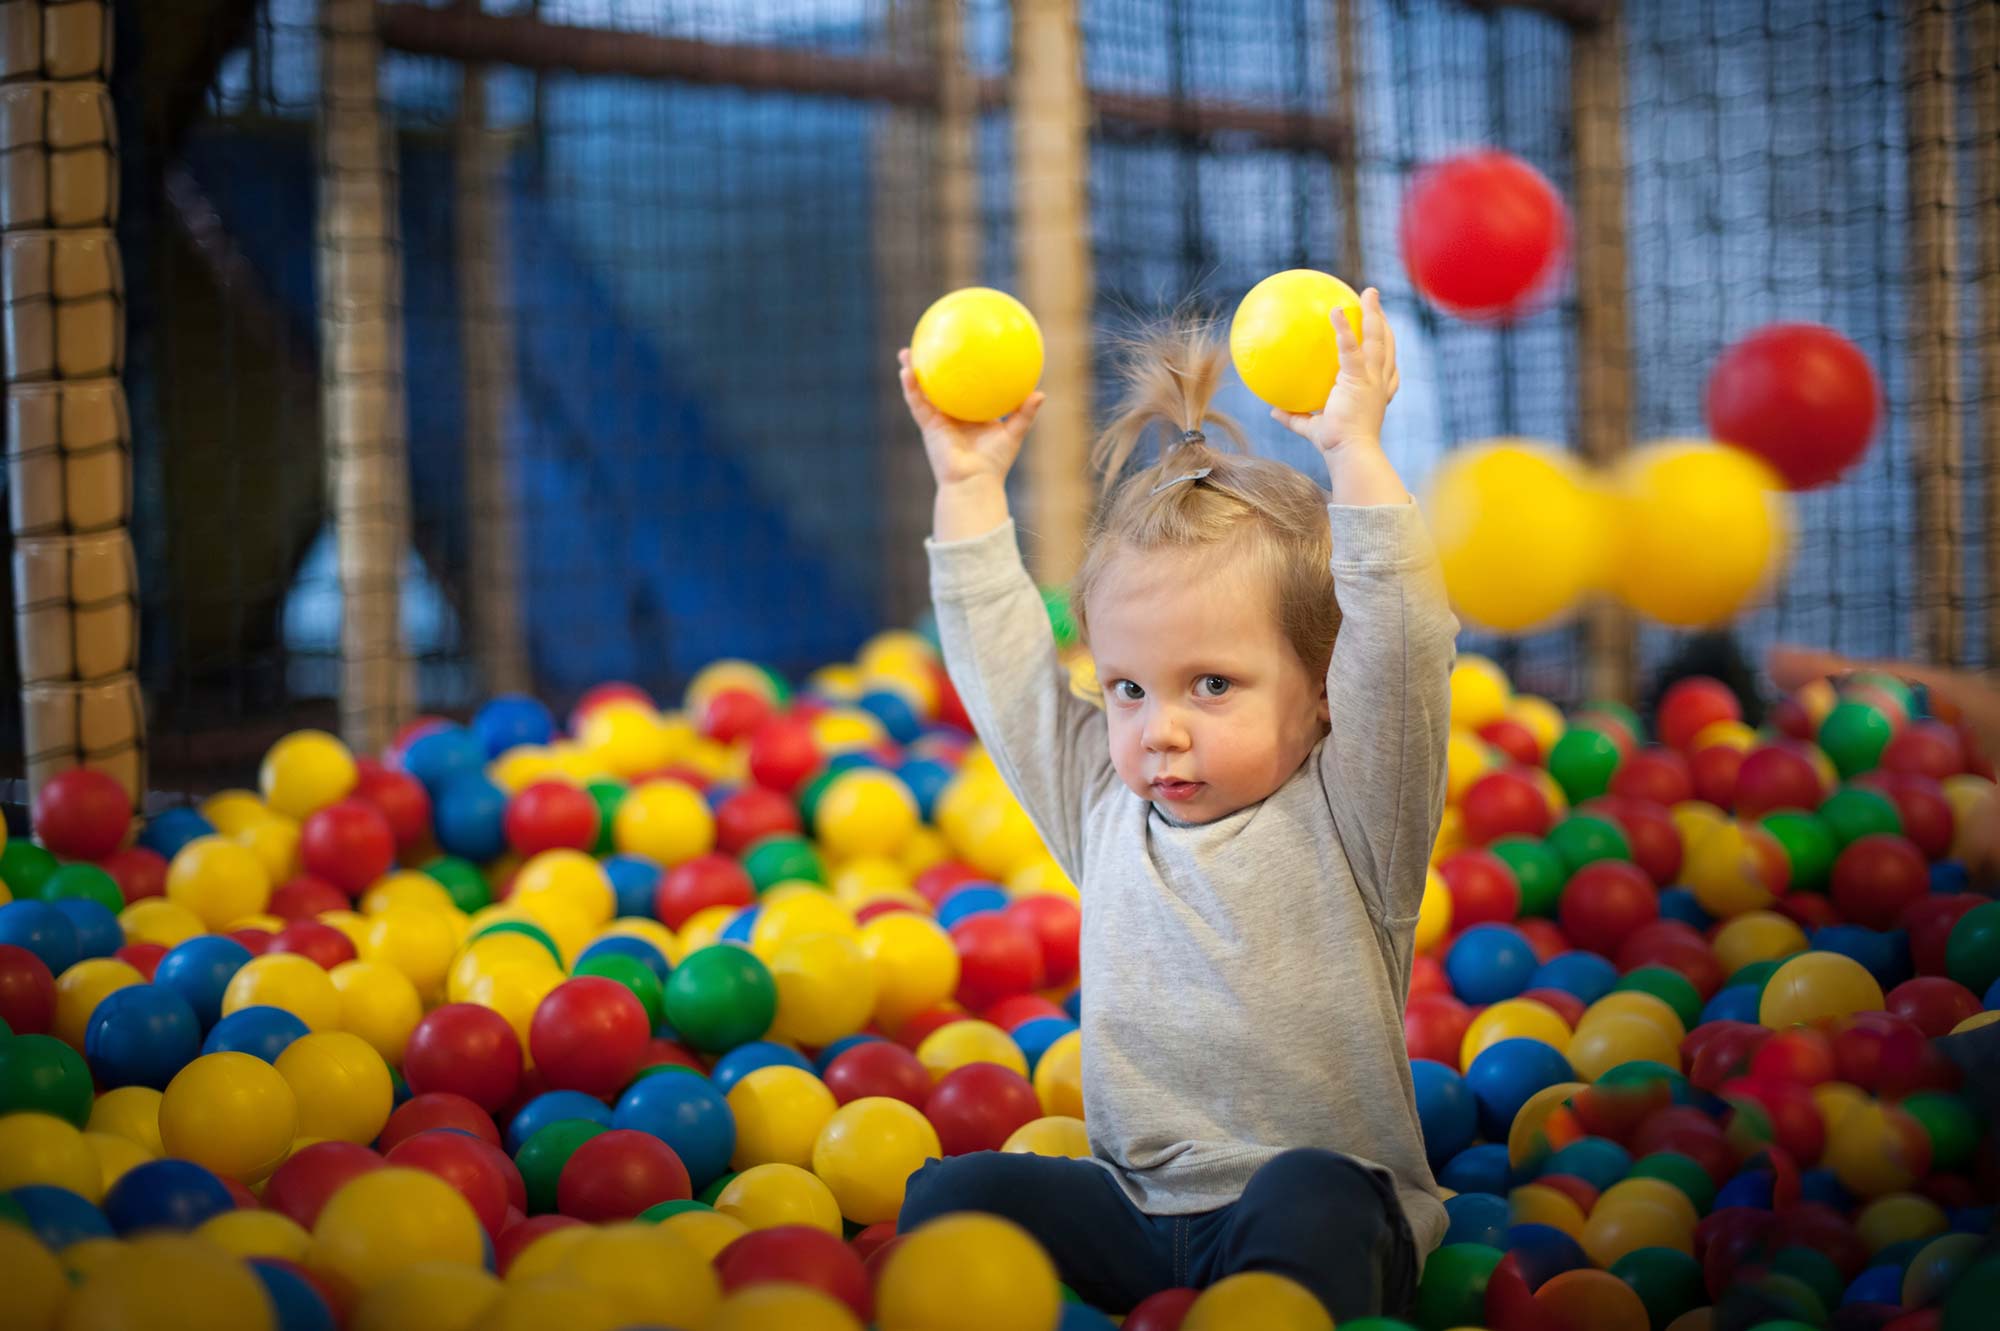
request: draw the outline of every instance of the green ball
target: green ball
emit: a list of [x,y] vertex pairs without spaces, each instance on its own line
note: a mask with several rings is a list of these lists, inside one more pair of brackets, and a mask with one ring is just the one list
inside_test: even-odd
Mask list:
[[1977,995],[1984,995],[2000,976],[2000,902],[1989,901],[1973,908],[1960,918],[1951,930],[1947,940],[1946,957],[1947,975]]
[[1430,1255],[1423,1268],[1413,1311],[1416,1323],[1427,1331],[1440,1331],[1483,1324],[1485,1292],[1493,1270],[1506,1255],[1499,1249],[1478,1243],[1445,1244]]
[[738,1176],[735,1172],[726,1172],[715,1180],[697,1196],[696,1200],[713,1208],[724,1189]]
[[1838,1307],[1846,1286],[1840,1267],[1829,1257],[1809,1247],[1793,1246],[1779,1250],[1769,1261],[1770,1271],[1799,1281],[1807,1287],[1824,1307]]
[[1666,1182],[1686,1195],[1694,1205],[1698,1214],[1706,1215],[1713,1206],[1716,1190],[1713,1178],[1702,1165],[1687,1155],[1672,1151],[1661,1151],[1642,1157],[1634,1163],[1627,1178],[1654,1178]]
[[1621,828],[1613,820],[1589,814],[1571,814],[1554,827],[1546,839],[1546,844],[1560,860],[1565,871],[1565,880],[1590,863],[1606,860],[1630,861],[1631,855],[1629,841]]
[[653,969],[637,958],[621,953],[603,953],[579,962],[573,973],[577,976],[594,976],[612,979],[630,989],[645,1010],[649,1029],[657,1028],[664,1019],[665,1011],[662,983]]
[[1910,1095],[1902,1101],[1902,1108],[1915,1118],[1931,1142],[1933,1169],[1954,1173],[1970,1163],[1983,1133],[1981,1121],[1963,1097],[1951,1092],[1925,1091]]
[[671,1200],[658,1203],[641,1211],[635,1219],[651,1223],[657,1223],[674,1215],[697,1211],[704,1212],[712,1210],[712,1206],[705,1202],[693,1200]]
[[1747,1321],[1759,1328],[1806,1328],[1817,1331],[1826,1325],[1827,1308],[1811,1287],[1800,1279],[1774,1270],[1767,1270],[1749,1283],[1737,1286],[1726,1293],[1717,1308],[1718,1313],[1729,1319],[1725,1324],[1742,1325]]
[[1339,1324],[1342,1331],[1419,1331],[1408,1322],[1396,1318],[1373,1316],[1343,1321]]
[[757,668],[767,678],[772,690],[772,701],[775,707],[781,708],[790,700],[793,691],[790,685],[780,673],[768,666],[759,664]]
[[1783,810],[1766,815],[1760,822],[1783,850],[1790,868],[1789,882],[1792,889],[1823,892],[1827,889],[1832,867],[1837,854],[1834,837],[1827,824],[1818,815],[1792,810]]
[[1585,726],[1572,726],[1558,739],[1549,756],[1548,769],[1573,806],[1605,794],[1623,755],[1613,740],[1598,730]]
[[491,890],[481,870],[473,863],[462,858],[447,855],[435,858],[423,866],[421,871],[444,887],[456,907],[469,915],[491,904]]
[[564,964],[560,949],[551,936],[539,926],[528,921],[516,920],[503,920],[486,925],[475,931],[467,941],[471,942],[495,933],[517,933],[530,938],[542,945],[559,966]]
[[0,1223],[14,1224],[24,1229],[32,1230],[32,1225],[25,1210],[15,1198],[6,1193],[0,1193]]
[[14,1033],[10,1025],[4,1018],[0,1018],[0,1039],[10,1038]]
[[1724,982],[1725,988],[1741,985],[1750,985],[1755,987],[1760,997],[1770,978],[1790,957],[1789,956],[1750,963],[1729,975]]
[[803,784],[797,793],[796,802],[806,827],[816,829],[817,808],[825,792],[838,776],[845,774],[841,771],[823,770]]
[[22,1034],[0,1043],[0,1115],[17,1112],[38,1112],[64,1119],[81,1128],[88,1122],[93,1100],[92,1076],[81,1054],[59,1039],[44,1034]]
[[1894,728],[1888,716],[1873,705],[1855,701],[1843,701],[1835,706],[1820,725],[1817,740],[1843,779],[1874,770],[1879,764],[1883,751],[1893,736]]
[[1074,645],[1078,638],[1068,587],[1057,585],[1045,585],[1040,590],[1058,649],[1065,649]]
[[1836,791],[1821,805],[1817,815],[1833,838],[1836,853],[1855,841],[1871,834],[1902,835],[1903,827],[1900,811],[1892,801],[1878,792],[1854,787],[1843,787]]
[[775,834],[760,839],[747,848],[742,858],[743,867],[760,893],[781,882],[790,881],[824,882],[824,870],[818,855],[811,842],[802,837],[786,834]]
[[1709,1303],[1701,1266],[1691,1255],[1672,1248],[1652,1247],[1632,1250],[1616,1260],[1609,1270],[1638,1295],[1645,1307],[1651,1327],[1663,1328],[1685,1313]]
[[0,881],[6,884],[15,900],[41,899],[46,881],[57,871],[59,866],[55,856],[45,848],[23,839],[10,839],[0,851]]
[[1607,1070],[1596,1079],[1595,1085],[1608,1088],[1634,1087],[1651,1090],[1664,1085],[1673,1103],[1683,1105],[1695,1104],[1701,1097],[1684,1075],[1662,1063],[1653,1060],[1637,1059],[1621,1063]]
[[1521,897],[1520,914],[1524,917],[1536,916],[1551,917],[1555,915],[1567,874],[1561,858],[1543,842],[1524,836],[1512,836],[1493,841],[1487,849],[1512,868],[1519,885]]
[[727,944],[718,944],[695,951],[671,972],[665,988],[665,1010],[668,1023],[684,1042],[703,1052],[722,1053],[765,1035],[776,1013],[777,995],[774,979],[762,961],[746,949]]
[[61,867],[45,881],[42,891],[43,899],[50,902],[68,899],[92,900],[103,906],[115,916],[126,906],[122,891],[108,872],[92,864],[72,863]]
[[1659,965],[1650,965],[1637,968],[1618,979],[1613,991],[1634,991],[1652,994],[1666,1002],[1675,1012],[1685,1030],[1692,1030],[1698,1025],[1704,1004],[1699,992],[1693,984],[1678,971]]
[[539,1129],[523,1143],[514,1160],[526,1186],[529,1215],[554,1213],[557,1207],[558,1182],[563,1168],[580,1145],[607,1130],[603,1125],[583,1118],[553,1122]]
[[1082,1301],[1076,1291],[1066,1284],[1058,1282],[1061,1300],[1066,1303],[1081,1303]]
[[585,789],[598,807],[600,818],[599,831],[591,853],[600,857],[611,854],[615,848],[613,837],[614,820],[629,788],[621,782],[601,778],[587,783]]

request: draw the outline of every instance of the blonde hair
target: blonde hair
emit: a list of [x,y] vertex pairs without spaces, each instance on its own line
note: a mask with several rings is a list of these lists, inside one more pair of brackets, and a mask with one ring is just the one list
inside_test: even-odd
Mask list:
[[[1284,463],[1251,455],[1239,424],[1208,408],[1223,379],[1227,350],[1210,324],[1179,320],[1123,346],[1119,372],[1123,387],[1118,413],[1096,440],[1090,461],[1100,477],[1100,501],[1072,592],[1072,612],[1081,637],[1088,641],[1089,603],[1114,559],[1121,553],[1220,549],[1252,559],[1274,593],[1282,631],[1303,665],[1317,678],[1326,672],[1341,618],[1335,596],[1326,495],[1309,477]],[[1156,462],[1127,476],[1127,467],[1149,427],[1166,433]],[[1212,431],[1229,444],[1226,450],[1207,437]]]

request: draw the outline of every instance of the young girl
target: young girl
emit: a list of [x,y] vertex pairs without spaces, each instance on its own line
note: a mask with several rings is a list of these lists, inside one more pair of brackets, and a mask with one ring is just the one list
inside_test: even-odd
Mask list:
[[[1419,514],[1379,444],[1383,414],[1398,385],[1393,338],[1371,289],[1359,339],[1336,317],[1341,372],[1323,411],[1273,415],[1320,449],[1332,497],[1291,467],[1211,446],[1207,430],[1243,443],[1235,424],[1207,414],[1226,353],[1199,329],[1162,336],[1129,365],[1127,403],[1096,448],[1109,492],[1072,594],[1103,690],[1101,708],[1071,694],[1039,593],[1021,563],[1003,486],[1041,396],[1001,423],[969,424],[944,417],[920,394],[903,354],[902,386],[937,480],[931,581],[947,668],[998,767],[1083,897],[1083,1091],[1092,1160],[986,1153],[929,1163],[909,1179],[902,1228],[954,1209],[996,1212],[1035,1233],[1086,1302],[1120,1312],[1164,1288],[1207,1285],[1241,1270],[1271,1270],[1307,1286],[1337,1319],[1401,1309],[1447,1222],[1424,1152],[1402,1027],[1416,915],[1443,803],[1449,677],[1456,628]],[[1143,432],[1165,430],[1159,464],[1120,476]]]

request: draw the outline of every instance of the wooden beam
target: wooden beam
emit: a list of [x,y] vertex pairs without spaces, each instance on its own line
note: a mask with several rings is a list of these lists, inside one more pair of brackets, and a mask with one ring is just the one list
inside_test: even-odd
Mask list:
[[1616,15],[1618,0],[1463,0],[1467,7],[1486,12],[1513,9],[1541,13],[1578,27],[1588,27],[1610,21]]
[[[376,6],[385,48],[476,63],[510,65],[533,70],[653,79],[885,102],[932,110],[940,104],[940,75],[935,65],[875,57],[840,55],[803,48],[715,42],[547,22],[528,16],[497,15],[387,3]],[[1165,97],[1105,92],[1087,98],[1096,132],[1121,139],[1241,137],[1260,147],[1318,153],[1336,158],[1352,153],[1350,126],[1332,116],[1295,113],[1283,108],[1219,101],[1177,101]],[[1007,79],[972,78],[975,106],[993,109],[1010,103]]]
[[1986,488],[1983,500],[1983,522],[1986,618],[1985,659],[1989,666],[2000,666],[2000,226],[1992,222],[2000,206],[2000,6],[1984,2],[1970,6],[1964,18],[1975,132],[1972,142],[1975,215],[1988,221],[1977,227],[1979,320],[1978,348],[1980,420]]
[[[1335,163],[1336,204],[1341,219],[1336,251],[1340,257],[1342,279],[1358,288],[1368,284],[1364,268],[1363,233],[1357,154],[1351,151],[1340,154]],[[1357,126],[1360,70],[1358,0],[1333,0],[1335,41],[1334,61],[1335,95],[1340,122],[1351,127]]]

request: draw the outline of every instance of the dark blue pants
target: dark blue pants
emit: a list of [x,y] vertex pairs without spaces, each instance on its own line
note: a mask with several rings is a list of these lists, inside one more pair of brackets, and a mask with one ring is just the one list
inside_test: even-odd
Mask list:
[[904,1232],[945,1212],[991,1212],[1021,1224],[1049,1250],[1063,1279],[1091,1306],[1121,1314],[1160,1289],[1206,1286],[1237,1272],[1262,1269],[1289,1277],[1313,1292],[1337,1321],[1369,1315],[1396,1315],[1414,1299],[1417,1260],[1410,1229],[1391,1188],[1374,1173],[1337,1152],[1297,1148],[1274,1157],[1253,1175],[1237,1203],[1204,1213],[1152,1217],[1137,1209],[1106,1169],[1088,1161],[986,1151],[927,1163],[909,1178],[898,1230]]

